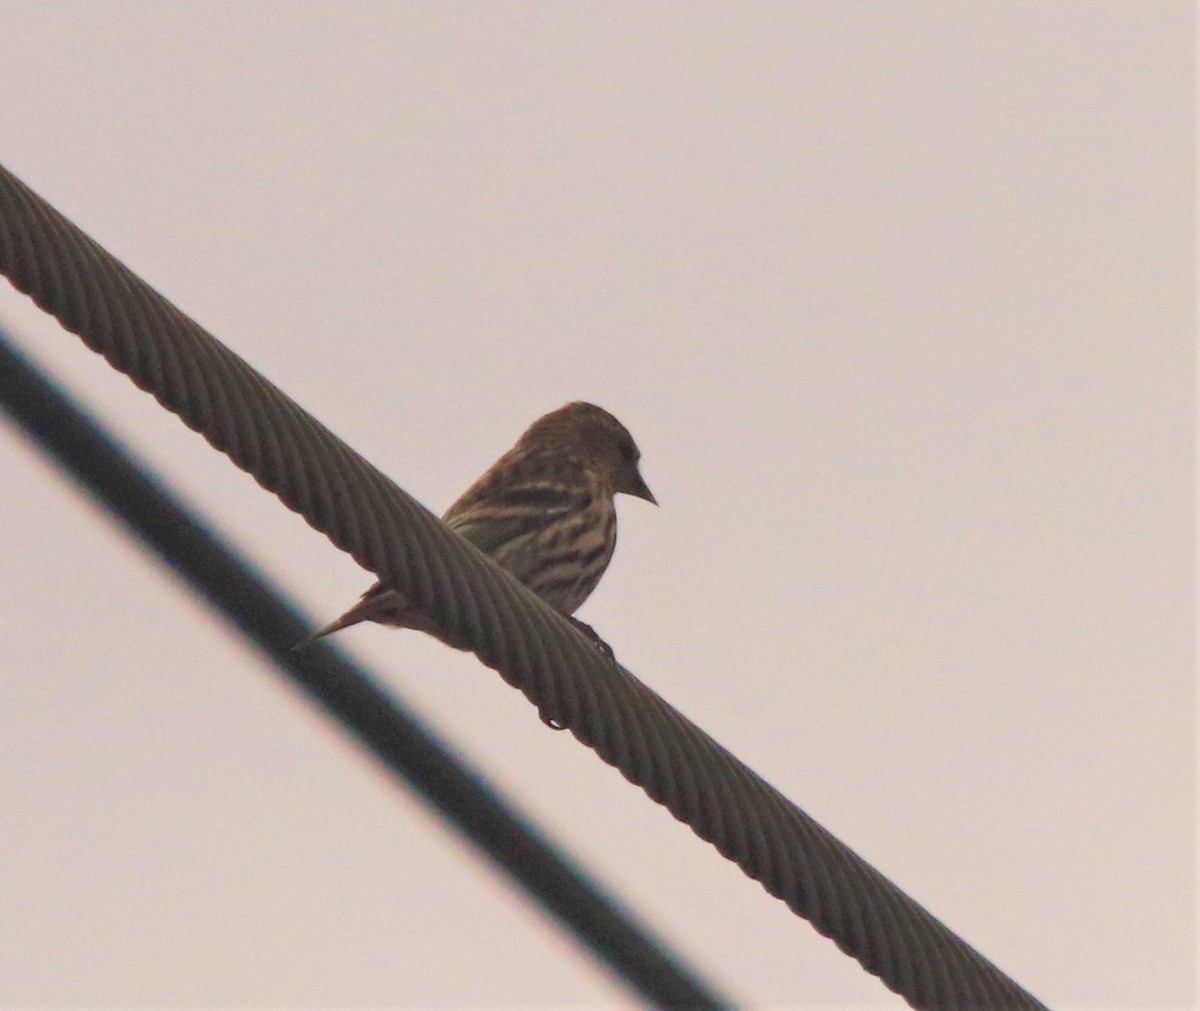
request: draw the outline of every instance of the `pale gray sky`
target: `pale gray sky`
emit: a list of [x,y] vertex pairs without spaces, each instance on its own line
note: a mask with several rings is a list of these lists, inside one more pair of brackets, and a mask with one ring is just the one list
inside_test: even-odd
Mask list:
[[[636,673],[1053,1007],[1186,1005],[1194,998],[1195,880],[1192,9],[1187,3],[393,4],[0,3],[0,160],[433,509],[440,511],[538,415],[576,397],[604,404],[633,431],[661,509],[623,500],[617,559],[582,613]],[[0,623],[0,1002],[24,1005],[613,1005],[626,995],[360,755],[4,426],[0,431],[0,521],[7,532]],[[752,1005],[901,1007],[901,1001],[567,735],[550,733],[523,699],[480,665],[416,634],[363,627],[342,639],[728,991]],[[5,285],[0,320],[322,620],[346,606],[371,578]]]

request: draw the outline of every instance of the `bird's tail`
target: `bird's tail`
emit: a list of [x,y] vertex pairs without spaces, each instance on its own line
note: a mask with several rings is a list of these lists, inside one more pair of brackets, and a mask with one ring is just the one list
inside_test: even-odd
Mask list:
[[409,627],[406,620],[409,610],[407,603],[396,591],[387,589],[377,582],[364,593],[359,601],[341,616],[298,642],[292,647],[293,651],[302,650],[318,640],[343,629],[368,620],[390,625]]
[[300,651],[310,646],[316,641],[345,628],[366,620],[365,616],[353,614],[357,607],[337,619],[298,641],[292,648],[293,651]]

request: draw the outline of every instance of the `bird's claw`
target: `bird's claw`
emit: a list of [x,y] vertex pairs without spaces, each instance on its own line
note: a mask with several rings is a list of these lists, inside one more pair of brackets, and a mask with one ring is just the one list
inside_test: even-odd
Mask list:
[[592,642],[607,659],[615,661],[615,655],[610,645],[604,640],[599,635],[590,625],[572,616],[568,616],[571,623],[586,637]]
[[[611,647],[595,631],[590,625],[572,616],[567,616],[569,621],[609,660],[615,661],[615,656]],[[566,725],[551,717],[544,712],[539,711],[539,715],[542,722],[552,729],[560,731],[566,729]]]

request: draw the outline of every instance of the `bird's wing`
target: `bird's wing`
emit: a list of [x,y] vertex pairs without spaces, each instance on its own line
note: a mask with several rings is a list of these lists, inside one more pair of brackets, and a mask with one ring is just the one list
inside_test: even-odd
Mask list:
[[586,504],[586,496],[578,489],[569,490],[545,485],[529,484],[492,489],[490,494],[481,497],[460,510],[453,510],[447,514],[446,521],[449,526],[486,554],[495,554],[511,542],[542,530]]

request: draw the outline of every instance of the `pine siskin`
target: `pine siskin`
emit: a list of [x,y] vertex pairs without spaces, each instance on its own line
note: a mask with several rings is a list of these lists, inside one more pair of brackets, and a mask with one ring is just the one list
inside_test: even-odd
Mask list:
[[[658,504],[638,471],[639,450],[623,425],[604,409],[577,401],[537,419],[511,449],[445,512],[444,522],[494,560],[593,638],[596,633],[570,616],[594,590],[611,559],[616,541],[615,493],[625,493]],[[412,606],[401,593],[377,582],[344,614],[300,645],[363,621],[423,630],[459,649],[431,619]]]

